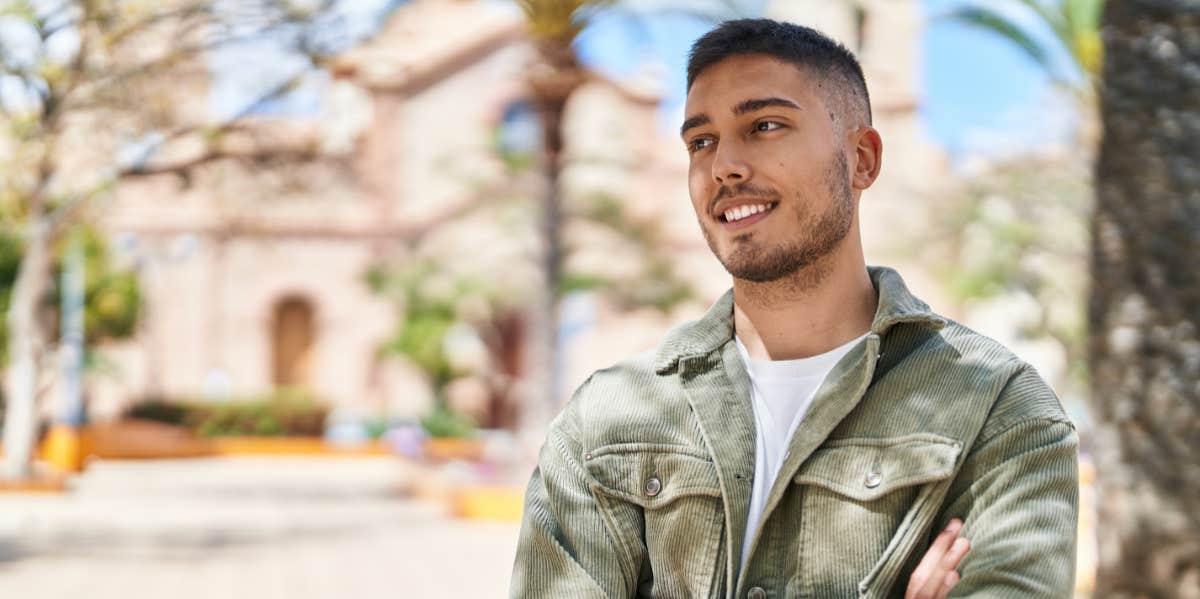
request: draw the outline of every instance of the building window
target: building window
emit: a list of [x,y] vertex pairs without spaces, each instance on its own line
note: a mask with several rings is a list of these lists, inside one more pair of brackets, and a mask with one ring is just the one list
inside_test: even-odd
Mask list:
[[536,153],[540,149],[542,141],[541,123],[538,113],[532,104],[524,100],[518,100],[506,105],[495,133],[495,147],[502,158],[511,168],[531,165],[536,159]]

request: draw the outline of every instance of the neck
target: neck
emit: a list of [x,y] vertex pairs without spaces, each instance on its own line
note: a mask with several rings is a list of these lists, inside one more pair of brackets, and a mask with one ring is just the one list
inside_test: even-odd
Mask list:
[[877,293],[867,272],[860,244],[848,242],[841,252],[836,251],[780,280],[761,283],[734,279],[734,324],[736,333],[752,359],[765,360],[782,360],[806,358],[824,353],[847,343],[869,331],[877,308]]

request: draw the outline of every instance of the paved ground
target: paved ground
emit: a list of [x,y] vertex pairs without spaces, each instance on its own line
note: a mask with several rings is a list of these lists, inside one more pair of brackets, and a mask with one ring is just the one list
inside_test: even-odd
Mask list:
[[444,597],[504,597],[515,548],[517,524],[468,522],[448,519],[438,506],[402,499],[399,492],[410,475],[401,462],[388,458],[315,458],[237,458],[95,463],[77,481],[72,493],[58,496],[0,495],[0,598],[177,599],[264,599]]

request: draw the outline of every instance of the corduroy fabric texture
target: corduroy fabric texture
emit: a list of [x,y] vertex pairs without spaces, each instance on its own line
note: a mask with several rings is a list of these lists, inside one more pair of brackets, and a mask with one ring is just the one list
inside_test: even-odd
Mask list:
[[996,342],[931,312],[928,306],[910,294],[896,271],[881,267],[868,268],[880,300],[870,334],[837,364],[817,393],[791,443],[745,563],[739,563],[754,470],[754,430],[746,371],[732,339],[732,292],[722,297],[702,319],[673,329],[655,353],[638,356],[590,376],[552,424],[529,485],[510,593],[512,597],[581,598],[624,597],[689,598],[746,597],[751,589],[762,589],[769,598],[902,597],[912,570],[933,538],[953,517],[961,518],[972,548],[958,569],[962,576],[951,597],[1070,597],[1073,592],[1077,514],[1077,437],[1056,396],[1033,370]]

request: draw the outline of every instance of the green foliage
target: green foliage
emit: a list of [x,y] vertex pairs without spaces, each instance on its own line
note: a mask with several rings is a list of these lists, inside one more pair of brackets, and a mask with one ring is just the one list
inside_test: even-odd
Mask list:
[[127,408],[124,416],[128,418],[152,421],[181,426],[190,425],[190,416],[194,410],[194,404],[170,401],[162,399],[147,399],[134,404]]
[[[89,348],[108,340],[129,338],[135,334],[141,307],[141,293],[135,273],[114,267],[107,244],[99,233],[91,229],[80,231],[84,248],[85,282],[84,310],[85,338]],[[9,230],[0,230],[0,310],[6,315],[23,253],[23,246],[19,235]],[[42,302],[43,313],[47,315],[48,334],[51,339],[57,339],[58,333],[62,267],[67,245],[65,241],[56,255],[51,284]],[[0,364],[7,363],[7,320],[0,317]],[[90,364],[99,364],[93,359]]]
[[0,230],[0,365],[7,364],[8,340],[8,319],[3,317],[8,314],[13,287],[17,276],[21,258],[23,253],[22,246],[18,238]]
[[561,297],[574,292],[600,290],[613,287],[614,282],[607,278],[595,275],[567,272],[561,278],[558,292],[558,296]]
[[643,275],[637,284],[622,288],[621,298],[627,306],[648,306],[665,313],[696,296],[691,283],[678,275],[677,270],[666,257],[659,255],[649,257],[644,269]]
[[690,282],[679,275],[672,263],[670,254],[664,251],[665,238],[657,222],[631,217],[623,199],[607,194],[593,194],[575,203],[573,214],[583,220],[604,227],[617,236],[620,242],[633,251],[640,266],[632,277],[620,280],[592,273],[567,271],[562,277],[559,292],[561,296],[571,292],[596,290],[614,301],[620,308],[628,310],[649,307],[665,313],[696,296]]
[[368,439],[376,440],[381,439],[392,427],[392,422],[385,418],[377,417],[368,419],[363,424],[364,431]]
[[131,406],[126,412],[125,417],[156,421],[188,428],[202,436],[322,436],[329,408],[303,392],[280,390],[268,395],[218,402],[194,400],[172,401],[161,399],[150,399]]
[[427,373],[433,380],[436,388],[446,384],[452,378],[453,372],[444,354],[444,341],[455,320],[436,312],[410,314],[400,332],[385,348],[389,352],[404,356]]
[[470,417],[442,406],[435,409],[420,420],[421,427],[432,437],[439,438],[463,438],[471,436],[476,431],[476,424]]
[[[100,233],[92,229],[85,229],[80,232],[84,249],[85,275],[85,337],[96,342],[105,340],[128,338],[136,332],[141,302],[140,291],[135,273],[129,270],[115,270],[107,242]],[[55,272],[55,285],[51,291],[57,298],[61,281],[63,257],[68,246],[64,243]]]
[[383,354],[402,356],[427,374],[434,388],[438,393],[457,373],[446,352],[446,342],[448,335],[456,325],[468,324],[461,315],[460,305],[471,298],[481,298],[490,303],[498,297],[490,286],[470,277],[456,276],[428,261],[417,261],[394,270],[383,267],[373,268],[367,275],[367,283],[375,292],[390,296],[397,302],[401,315],[399,332],[381,347]]
[[[1021,334],[1030,339],[1053,338],[1066,350],[1069,384],[1082,391],[1086,380],[1086,331],[1085,304],[1089,213],[1091,190],[1086,164],[1076,158],[1063,161],[1028,159],[996,167],[993,171],[968,179],[939,212],[939,219],[931,225],[930,243],[921,245],[926,262],[942,265],[934,272],[955,301],[965,306],[992,299],[1022,297],[1030,299],[1037,312],[1019,324]],[[936,261],[927,260],[930,253],[940,256]]]

